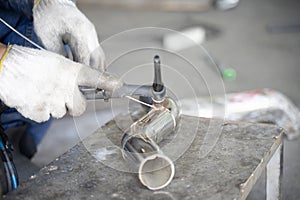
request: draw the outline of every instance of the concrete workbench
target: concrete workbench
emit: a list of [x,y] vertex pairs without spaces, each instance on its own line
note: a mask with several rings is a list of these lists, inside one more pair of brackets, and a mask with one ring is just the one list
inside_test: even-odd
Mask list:
[[[122,119],[110,122],[50,164],[42,169],[39,173],[33,176],[26,182],[21,184],[20,188],[6,196],[5,199],[110,199],[239,199],[245,199],[264,170],[267,169],[267,199],[275,199],[279,196],[281,165],[283,129],[273,125],[236,122],[225,122],[220,121],[222,130],[208,134],[211,128],[219,122],[208,119],[182,116],[180,122],[180,127],[175,135],[170,137],[170,141],[176,141],[174,144],[162,144],[164,153],[175,161],[176,172],[173,181],[164,189],[157,191],[151,191],[145,188],[139,181],[136,174],[116,170],[108,166],[126,167],[122,159],[121,153],[117,148],[109,147],[97,156],[96,152],[107,144],[102,139],[118,144],[119,138],[122,134],[120,124],[126,128],[127,124]],[[188,148],[178,159],[174,154],[178,153],[180,143]],[[212,144],[211,150],[203,153],[202,147],[208,144]],[[213,137],[216,143],[210,143]],[[189,141],[193,141],[190,145],[186,145]],[[197,127],[194,131],[192,127]]]

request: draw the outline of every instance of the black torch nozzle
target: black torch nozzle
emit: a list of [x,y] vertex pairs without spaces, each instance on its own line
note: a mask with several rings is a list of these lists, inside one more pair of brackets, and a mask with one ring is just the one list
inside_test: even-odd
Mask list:
[[161,65],[160,58],[157,54],[154,58],[154,76],[153,89],[155,92],[159,92],[163,91],[164,87],[164,85],[162,81],[161,72]]

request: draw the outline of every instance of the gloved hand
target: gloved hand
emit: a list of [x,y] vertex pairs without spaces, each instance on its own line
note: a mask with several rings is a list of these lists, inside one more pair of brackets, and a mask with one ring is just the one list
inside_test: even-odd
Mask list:
[[7,106],[16,108],[23,116],[31,119],[37,122],[47,121],[51,115],[56,118],[62,118],[67,112],[74,116],[77,116],[83,113],[86,107],[86,100],[77,86],[88,86],[102,89],[112,91],[120,87],[122,83],[109,74],[100,72],[85,65],[73,62],[63,56],[44,50],[40,50],[14,45],[9,47],[0,62],[0,98]]
[[105,71],[105,58],[104,53],[99,44],[96,31],[93,24],[88,20],[84,14],[79,11],[74,2],[70,0],[40,0],[33,8],[34,29],[38,37],[47,50],[66,56],[66,51],[63,44],[67,44],[70,46],[74,61],[97,68],[101,71]]

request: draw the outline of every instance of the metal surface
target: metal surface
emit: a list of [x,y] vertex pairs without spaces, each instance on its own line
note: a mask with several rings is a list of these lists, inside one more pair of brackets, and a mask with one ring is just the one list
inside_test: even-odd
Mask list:
[[[182,145],[185,145],[185,138],[191,137],[195,135],[193,127],[198,127],[195,138],[188,150],[179,159],[175,161],[176,173],[172,182],[165,189],[158,191],[151,191],[142,186],[134,174],[118,171],[103,164],[107,162],[118,162],[123,160],[121,151],[108,147],[100,150],[104,137],[109,137],[113,141],[119,142],[123,134],[120,125],[126,127],[130,124],[129,117],[120,116],[119,126],[113,120],[86,139],[84,143],[80,143],[49,165],[44,168],[25,183],[21,184],[20,188],[4,198],[7,199],[83,199],[211,199],[215,200],[222,199],[245,199],[247,195],[246,191],[250,191],[271,158],[280,146],[283,133],[283,130],[274,125],[229,122],[223,125],[222,132],[211,152],[206,157],[200,157],[199,153],[203,140],[210,125],[210,119],[182,116],[177,134]],[[165,154],[170,157],[177,152],[178,145],[163,149]],[[88,152],[85,146],[88,142],[93,148]]]
[[150,189],[153,190],[161,189],[167,186],[173,178],[175,171],[173,161],[163,154],[158,145],[162,141],[166,135],[171,134],[176,129],[179,112],[176,104],[171,98],[164,98],[164,101],[159,104],[154,104],[154,107],[149,112],[134,123],[125,132],[122,139],[122,144],[124,156],[136,170],[139,176],[141,183]]
[[[282,171],[282,157],[281,157],[283,149],[283,137],[282,133],[280,136],[274,136],[275,143],[272,145],[270,149],[266,154],[264,159],[262,159],[260,165],[259,164],[245,183],[240,184],[240,191],[241,189],[240,198],[242,199],[246,198],[259,178],[265,169],[268,174],[270,171],[270,169],[280,169],[280,172],[278,175],[277,172],[271,174],[275,176],[270,176],[270,173],[266,178],[266,182],[267,182],[265,190],[268,198],[268,195],[273,197],[269,198],[274,200],[274,194],[271,192],[275,191],[275,196],[279,196],[280,192],[281,194],[280,187],[279,188],[281,179],[280,175],[279,175]],[[279,197],[275,199],[280,199]],[[278,157],[279,154],[279,159]]]
[[274,155],[270,161],[267,165],[266,170],[266,199],[269,200],[281,199],[281,177],[283,169],[282,168],[282,148],[283,150],[282,143],[279,148],[276,151]]
[[152,96],[153,103],[149,112],[136,121],[125,131],[121,142],[123,149],[124,156],[134,167],[138,169],[136,172],[138,173],[139,179],[143,185],[152,190],[156,190],[164,188],[170,183],[173,178],[175,173],[175,169],[173,161],[162,152],[159,146],[159,142],[161,142],[167,134],[174,132],[177,125],[177,121],[179,117],[179,109],[175,102],[170,98],[166,96],[166,90],[162,81],[160,58],[157,54],[154,58],[154,79],[152,87],[153,98]]

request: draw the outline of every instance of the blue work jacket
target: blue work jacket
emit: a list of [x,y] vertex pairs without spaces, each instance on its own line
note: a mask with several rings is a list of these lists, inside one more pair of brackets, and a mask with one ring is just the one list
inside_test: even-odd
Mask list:
[[[24,35],[33,41],[39,44],[39,42],[33,28],[32,9],[34,4],[34,0],[0,0],[0,17],[17,30]],[[6,44],[17,44],[23,46],[32,47],[34,46],[19,36],[7,27],[2,23],[0,21],[0,42]]]

